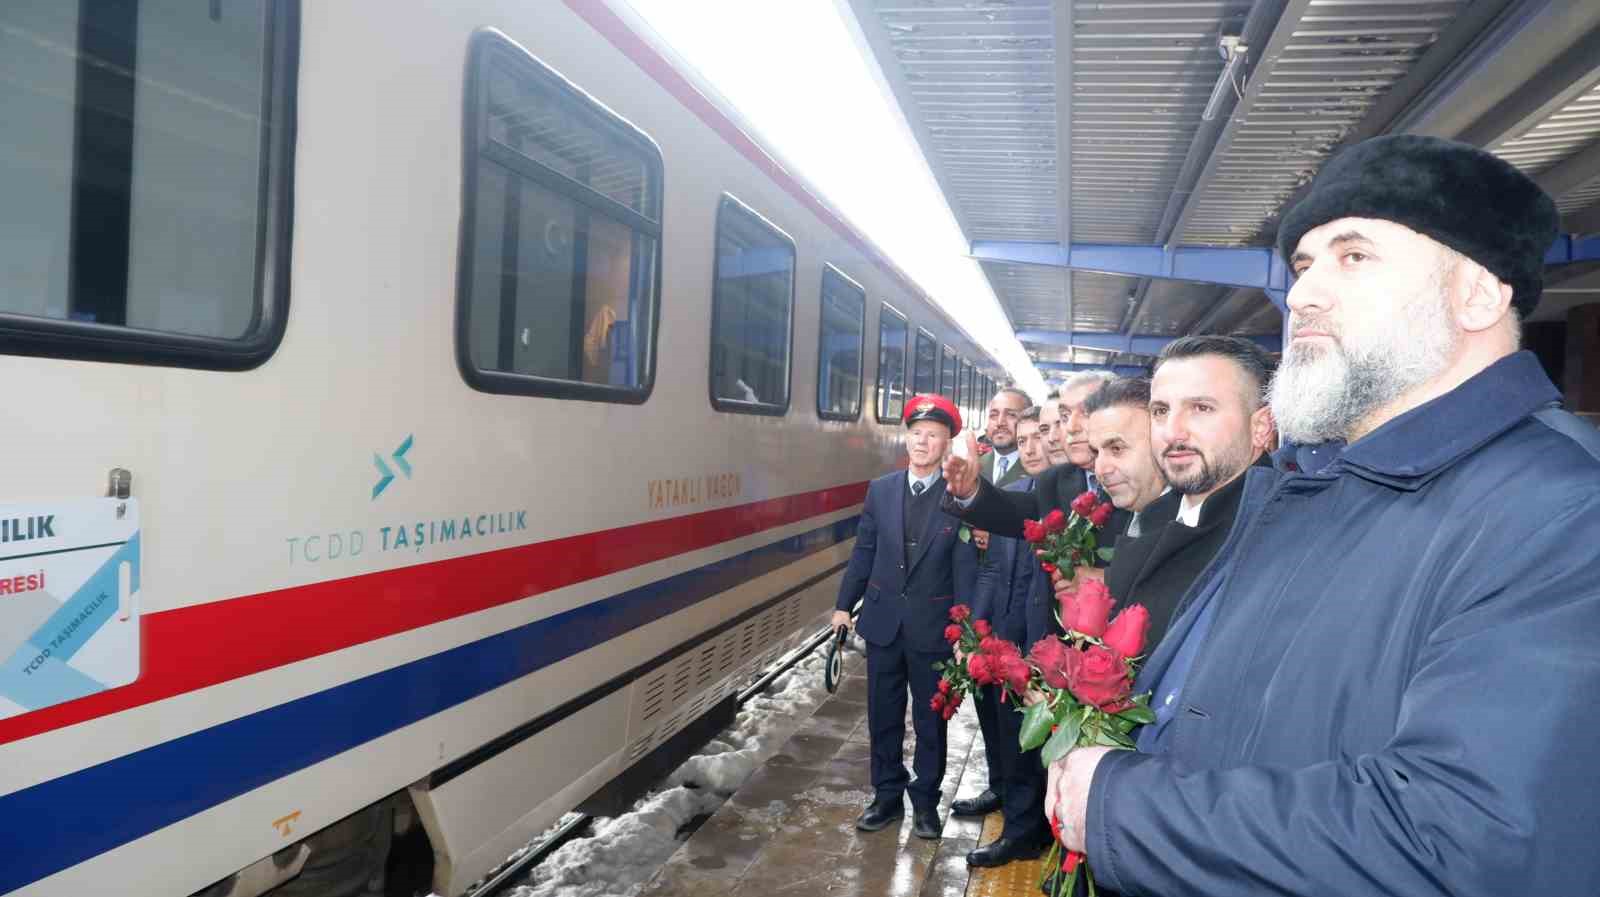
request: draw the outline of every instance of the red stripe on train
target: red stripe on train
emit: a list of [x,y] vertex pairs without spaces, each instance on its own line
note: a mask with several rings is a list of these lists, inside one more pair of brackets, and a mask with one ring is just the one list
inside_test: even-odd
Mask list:
[[130,685],[0,721],[2,744],[456,617],[860,504],[868,486],[863,482],[700,513],[149,614],[141,619],[143,667],[141,678]]

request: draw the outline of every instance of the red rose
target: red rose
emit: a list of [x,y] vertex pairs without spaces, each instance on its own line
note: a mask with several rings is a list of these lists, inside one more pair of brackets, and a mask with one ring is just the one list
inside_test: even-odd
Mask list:
[[1062,532],[1066,530],[1068,525],[1068,516],[1059,509],[1053,509],[1049,513],[1041,522],[1047,532],[1053,534]]
[[[1105,632],[1114,601],[1107,587],[1098,579],[1085,577],[1075,590],[1075,612],[1070,619],[1063,614],[1063,624],[1069,629],[1096,638],[1101,637]],[[1067,603],[1063,600],[1063,612]]]
[[1078,614],[1078,603],[1076,590],[1080,583],[1076,581],[1069,581],[1067,590],[1056,592],[1059,620],[1063,628],[1071,630]]
[[962,628],[958,625],[953,623],[944,628],[944,637],[947,642],[953,645],[959,642],[963,634]]
[[1104,527],[1108,523],[1113,511],[1113,505],[1109,503],[1103,503],[1094,508],[1088,516],[1089,521],[1093,527],[1098,528]]
[[1039,544],[1045,541],[1049,533],[1039,521],[1031,520],[1024,520],[1023,525],[1023,533],[1025,541],[1034,544]]
[[969,606],[964,604],[957,604],[952,607],[949,612],[949,617],[953,622],[958,623],[962,622],[970,618],[971,614],[971,610]]
[[992,628],[988,621],[984,620],[978,620],[974,622],[973,627],[980,639],[988,637],[992,634]]
[[1086,652],[1072,652],[1067,671],[1068,686],[1072,694],[1085,704],[1089,704],[1109,713],[1116,713],[1127,708],[1132,685],[1126,664],[1122,656],[1113,650],[1102,646],[1091,646]]
[[1000,656],[993,665],[996,679],[1002,681],[1013,691],[1020,694],[1026,690],[1031,676],[1031,669],[1019,654],[1006,654]]
[[941,678],[938,685],[938,690],[940,694],[948,695],[952,691],[952,686],[949,680]]
[[981,639],[979,647],[981,652],[994,656],[1020,656],[1020,650],[1015,644],[996,636],[991,635]]
[[1054,574],[1058,569],[1057,565],[1047,562],[1042,562],[1041,565],[1042,569],[1048,574]]
[[1099,502],[1096,493],[1092,491],[1084,491],[1071,502],[1070,509],[1080,517],[1087,517],[1092,513]]
[[944,709],[941,715],[943,720],[947,722],[954,717],[959,705],[947,705]]
[[1111,622],[1102,637],[1107,646],[1126,657],[1137,657],[1143,652],[1147,630],[1149,625],[1149,614],[1145,606],[1134,604],[1121,610]]
[[977,683],[985,685],[992,684],[993,680],[989,659],[984,653],[976,653],[968,657],[967,668],[969,674]]
[[1069,662],[1068,654],[1076,653],[1056,636],[1046,636],[1031,647],[1027,659],[1039,669],[1044,682],[1053,688],[1064,689],[1068,687],[1066,670]]
[[935,694],[930,700],[930,708],[936,713],[942,713],[945,708],[946,702],[943,694]]

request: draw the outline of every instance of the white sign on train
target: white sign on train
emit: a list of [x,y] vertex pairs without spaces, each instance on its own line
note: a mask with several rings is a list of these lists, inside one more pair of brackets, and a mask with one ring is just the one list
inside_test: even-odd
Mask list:
[[137,501],[104,497],[25,505],[0,505],[0,719],[69,701],[135,681],[140,670],[137,600],[140,578],[140,548]]

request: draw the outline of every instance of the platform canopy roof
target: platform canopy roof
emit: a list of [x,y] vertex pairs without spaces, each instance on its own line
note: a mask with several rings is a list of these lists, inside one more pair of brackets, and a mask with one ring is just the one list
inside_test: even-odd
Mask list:
[[1532,320],[1560,319],[1572,303],[1600,301],[1600,239],[1580,239],[1600,232],[1600,3],[1589,0],[1078,0],[837,0],[846,7],[863,51],[875,61],[1022,342],[1047,376],[1081,365],[1139,366],[1168,339],[1195,333],[1232,333],[1276,341],[1287,274],[1270,251],[1280,213],[1299,197],[1322,163],[1344,144],[1387,133],[1430,134],[1484,146],[1533,175],[1559,202],[1566,238],[1552,250],[1551,288]]

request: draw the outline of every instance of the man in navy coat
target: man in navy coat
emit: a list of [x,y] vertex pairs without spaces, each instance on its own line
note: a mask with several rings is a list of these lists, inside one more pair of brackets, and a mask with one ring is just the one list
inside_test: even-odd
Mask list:
[[[915,835],[935,840],[943,829],[937,811],[946,758],[946,720],[930,706],[940,678],[933,665],[952,656],[943,635],[953,605],[971,600],[976,576],[976,550],[958,537],[959,522],[939,508],[944,489],[939,466],[962,422],[958,409],[942,396],[918,395],[906,405],[908,469],[877,478],[869,485],[852,555],[841,583],[833,619],[835,627],[850,625],[849,609],[863,601],[855,628],[867,645],[871,776],[876,796],[856,822],[861,831],[878,831],[903,816],[903,795],[910,793]],[[904,723],[909,686],[916,739],[913,782],[903,764]]]
[[[1038,750],[1024,752],[1020,749],[1021,715],[1015,704],[1001,702],[1001,689],[986,685],[978,696],[976,708],[990,765],[990,787],[985,793],[996,799],[985,811],[1000,808],[1005,821],[999,838],[968,853],[966,860],[972,866],[989,867],[1036,856],[1049,841],[1050,835],[1042,809],[1046,776]],[[994,634],[1019,646],[1023,652],[1045,635],[1057,632],[1053,612],[1053,593],[1031,546],[1022,540],[992,535],[986,563],[980,566],[972,617],[989,622]],[[1026,477],[1003,488],[1010,491],[1029,492],[1035,487],[1033,477],[1050,468],[1040,429],[1038,406],[1026,409],[1016,428],[1020,459]],[[961,800],[952,805],[952,812],[964,816]]]
[[1273,468],[1250,468],[1232,533],[1181,601],[1171,629],[1140,673],[1158,719],[1139,731],[1139,752],[1079,748],[1054,769],[1045,808],[1058,810],[1065,846],[1085,852],[1100,886],[1139,895],[1405,895],[1409,897],[1600,894],[1600,802],[1594,747],[1600,739],[1600,566],[1593,551],[1600,532],[1600,431],[1558,408],[1561,397],[1531,353],[1519,350],[1519,321],[1535,309],[1557,220],[1556,206],[1524,172],[1469,145],[1400,134],[1358,143],[1332,159],[1279,227],[1279,246],[1298,277],[1288,297],[1290,341],[1271,388],[1270,407],[1285,442]]

